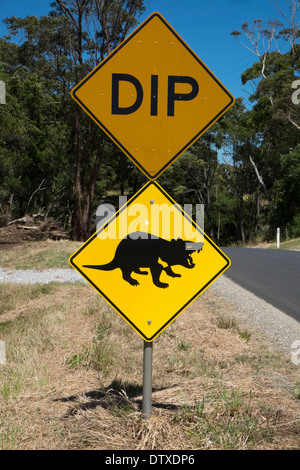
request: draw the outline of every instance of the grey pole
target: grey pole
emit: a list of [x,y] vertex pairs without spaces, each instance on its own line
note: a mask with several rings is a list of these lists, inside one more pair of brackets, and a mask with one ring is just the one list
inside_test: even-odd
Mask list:
[[152,398],[152,364],[153,346],[153,342],[148,342],[144,341],[143,369],[143,396],[142,409],[144,418],[151,418]]

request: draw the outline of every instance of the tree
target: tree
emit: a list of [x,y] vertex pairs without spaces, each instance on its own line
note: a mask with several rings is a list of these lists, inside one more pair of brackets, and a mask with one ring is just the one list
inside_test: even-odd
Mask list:
[[251,163],[251,159],[256,159],[257,153],[257,145],[255,132],[251,120],[251,114],[246,109],[241,98],[238,98],[235,104],[220,120],[218,124],[218,131],[222,139],[223,157],[225,164],[222,168],[222,179],[226,181],[228,194],[227,199],[230,204],[229,210],[232,212],[232,220],[234,223],[240,240],[244,243],[249,237],[253,223],[253,217],[251,217],[251,209],[253,202],[250,196],[255,192],[257,185]]
[[[128,32],[136,23],[136,18],[144,11],[143,0],[115,0],[111,1],[105,0],[56,0],[56,6],[56,14],[66,16],[70,25],[69,48],[69,55],[72,59],[76,70],[75,79],[77,83],[84,76],[82,72],[84,63],[95,66],[98,60],[103,60],[126,36]],[[96,183],[103,157],[103,149],[105,138],[99,131],[95,134],[95,130],[89,126],[87,136],[82,124],[83,120],[81,108],[77,107],[73,119],[74,123],[75,151],[74,204],[72,239],[85,240],[89,235],[90,224]],[[97,140],[97,150],[88,149],[86,144],[91,144]]]
[[300,237],[300,183],[299,185],[300,177],[300,143],[292,150],[281,157],[281,162],[282,176],[279,181],[278,190],[280,193],[280,200],[278,206],[278,211],[276,219],[277,226],[285,226],[289,228],[290,234],[291,236]]
[[[70,190],[70,179],[66,174],[63,180],[64,193],[57,187],[58,175],[62,175],[66,168],[67,153],[64,143],[69,137],[67,126],[60,119],[58,115],[58,96],[49,93],[44,79],[34,72],[30,72],[26,67],[20,66],[19,57],[21,47],[15,44],[11,44],[1,39],[0,44],[0,59],[2,63],[2,76],[6,84],[7,93],[6,105],[0,107],[0,155],[1,201],[2,211],[8,218],[15,217],[22,217],[28,209],[33,210],[37,207],[43,206],[44,212],[54,211],[54,205],[50,203],[52,196],[61,193],[61,197],[67,198]],[[54,215],[59,219],[64,216],[59,210]]]
[[[300,50],[300,46],[297,40],[300,35],[299,23],[300,5],[300,0],[285,0],[286,7],[279,7],[278,2],[275,0],[273,2],[283,22],[281,24],[278,19],[272,20],[268,20],[264,25],[261,19],[256,19],[250,27],[248,22],[242,25],[242,32],[249,43],[241,41],[242,33],[239,31],[234,31],[230,34],[235,37],[241,45],[251,51],[259,60],[252,65],[247,71],[242,74],[243,85],[250,80],[254,81],[255,87],[259,88],[269,100],[271,106],[275,108],[277,113],[280,113],[280,117],[286,120],[300,131],[300,125],[299,116],[296,117],[294,111],[291,101],[291,88],[292,84],[297,78],[300,68],[299,64]],[[282,52],[287,42],[290,46],[289,52]],[[252,98],[253,102],[258,97],[254,95]],[[270,79],[276,73],[275,80]],[[280,101],[274,102],[280,95]],[[274,83],[276,80],[277,92]],[[278,94],[278,85],[281,87]]]
[[205,215],[205,229],[212,239],[214,239],[214,222],[212,219],[212,189],[214,182],[215,173],[218,165],[217,153],[215,148],[215,137],[212,132],[208,132],[198,140],[177,160],[161,175],[160,180],[162,185],[177,202],[182,205],[189,204],[193,204],[193,216],[195,216],[195,210],[196,204],[204,205]]
[[49,92],[58,97],[57,103],[62,121],[68,123],[70,130],[68,142],[69,152],[74,154],[74,168],[72,230],[71,235],[74,240],[84,240],[90,235],[90,226],[97,179],[104,156],[107,138],[93,122],[70,97],[70,91],[90,70],[124,39],[130,29],[136,25],[138,16],[144,11],[143,0],[57,0],[51,4],[52,9],[47,17],[38,18],[31,16],[24,19],[13,17],[5,20],[10,33],[9,40],[14,39],[16,42],[19,35],[23,38],[13,62],[7,55],[8,69],[12,71],[22,66],[41,77],[49,88]]
[[235,30],[230,34],[235,37],[241,45],[254,54],[259,60],[257,70],[259,70],[259,74],[264,78],[266,78],[265,71],[267,58],[272,46],[273,41],[276,35],[276,31],[281,25],[278,20],[268,20],[264,26],[264,24],[261,19],[254,20],[252,26],[247,22],[242,25],[242,30],[244,34],[250,45],[244,44],[241,40],[242,32]]
[[[299,28],[300,0],[287,0],[279,2],[273,0],[279,20],[270,20],[263,25],[262,20],[256,20],[250,27],[247,22],[242,27],[242,32],[236,30],[231,34],[245,47],[255,54],[258,60],[241,75],[242,83],[252,82],[254,86],[254,91],[250,98],[253,106],[249,114],[251,124],[257,138],[255,143],[256,151],[255,158],[251,156],[250,161],[267,201],[270,227],[270,232],[274,232],[274,227],[288,224],[296,212],[295,204],[291,203],[291,196],[285,183],[290,173],[286,161],[292,162],[295,169],[295,161],[291,156],[298,155],[298,146],[300,142],[300,109],[296,100],[292,100],[294,85],[298,84],[300,48],[299,41],[300,32]],[[289,211],[283,199],[290,200]],[[296,185],[292,185],[294,193]]]

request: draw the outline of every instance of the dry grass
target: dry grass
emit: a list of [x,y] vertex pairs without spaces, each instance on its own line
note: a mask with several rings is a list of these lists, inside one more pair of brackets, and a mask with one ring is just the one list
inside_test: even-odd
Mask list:
[[300,370],[286,357],[272,350],[249,328],[236,322],[233,309],[209,289],[187,309],[153,343],[153,403],[151,420],[144,420],[141,416],[143,340],[89,285],[57,284],[26,286],[3,285],[0,291],[0,339],[6,343],[7,364],[0,367],[0,449],[130,449],[300,449],[299,396]]
[[55,241],[51,240],[44,240],[46,241],[34,242],[26,242],[23,244],[17,244],[11,249],[0,249],[0,266],[3,267],[13,269],[40,269],[63,268],[70,268],[69,261],[68,263],[69,257],[83,244],[80,242],[73,242],[66,240]]

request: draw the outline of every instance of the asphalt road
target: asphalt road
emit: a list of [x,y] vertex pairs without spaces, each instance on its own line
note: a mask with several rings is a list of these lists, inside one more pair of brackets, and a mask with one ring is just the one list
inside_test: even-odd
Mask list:
[[276,249],[222,248],[222,251],[231,259],[231,265],[224,274],[242,287],[253,293],[287,314],[300,322],[300,251],[292,251]]

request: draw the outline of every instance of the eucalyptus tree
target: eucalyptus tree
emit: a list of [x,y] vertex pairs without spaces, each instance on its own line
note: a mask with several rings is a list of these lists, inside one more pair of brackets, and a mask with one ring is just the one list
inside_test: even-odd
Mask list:
[[[269,215],[270,229],[274,231],[274,227],[278,224],[286,224],[292,215],[291,210],[282,210],[286,206],[284,199],[291,201],[291,194],[286,184],[286,180],[292,172],[288,171],[287,161],[292,162],[294,169],[300,141],[300,111],[299,100],[293,98],[298,92],[292,91],[300,85],[299,78],[300,69],[299,65],[300,49],[299,39],[300,33],[300,0],[273,0],[275,18],[264,23],[260,20],[256,20],[251,24],[245,22],[242,26],[242,31],[235,31],[231,34],[245,47],[253,53],[256,58],[253,64],[242,74],[241,78],[243,85],[251,81],[254,90],[250,98],[253,104],[251,111],[251,124],[254,128],[257,139],[256,146],[258,150],[256,157],[250,160],[256,175],[266,198],[269,209]],[[289,208],[293,207],[295,212],[295,204],[291,203]],[[296,191],[295,186],[291,184],[290,188]]]
[[[126,36],[132,27],[137,24],[137,18],[144,10],[143,0],[57,0],[52,5],[54,9],[53,15],[63,16],[69,26],[68,57],[70,57],[75,71],[74,79],[76,83],[85,76],[87,69],[91,69],[117,46]],[[96,129],[94,123],[87,123],[80,108],[76,107],[72,117],[75,143],[75,167],[73,200],[74,206],[72,239],[84,240],[88,237],[96,185],[103,156],[105,137],[100,130]]]
[[138,18],[144,10],[144,0],[57,0],[51,3],[51,9],[48,16],[19,18],[13,17],[5,20],[9,33],[6,39],[8,43],[14,42],[17,50],[14,62],[6,55],[7,67],[11,70],[21,67],[40,77],[45,81],[49,94],[55,98],[58,112],[63,125],[68,124],[70,132],[62,146],[72,156],[67,164],[73,173],[72,218],[72,239],[84,240],[89,236],[92,210],[98,176],[105,153],[107,139],[96,125],[73,101],[70,96],[71,89],[126,37],[131,28],[137,24]]
[[[63,187],[59,183],[58,175],[63,173],[66,168],[67,152],[65,143],[69,136],[68,127],[61,119],[59,112],[59,95],[49,92],[45,79],[37,72],[24,65],[23,58],[24,47],[5,39],[0,38],[0,47],[1,75],[6,85],[6,104],[0,107],[0,176],[1,186],[0,203],[3,213],[9,218],[23,216],[28,209],[28,204],[31,194],[35,193],[35,199],[31,198],[31,211],[42,208],[45,213],[49,213],[52,196],[59,192],[62,198],[67,199],[70,188],[70,178],[63,177]],[[54,215],[58,218],[65,216],[59,209]],[[65,193],[61,194],[64,186]],[[39,187],[44,189],[36,191]]]

